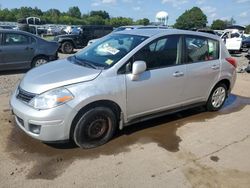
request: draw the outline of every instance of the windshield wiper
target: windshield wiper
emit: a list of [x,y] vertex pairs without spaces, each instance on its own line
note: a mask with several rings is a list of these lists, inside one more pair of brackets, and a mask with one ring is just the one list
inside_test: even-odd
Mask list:
[[96,69],[100,68],[96,66],[86,60],[82,59],[78,59],[75,55],[73,56],[75,59],[77,64],[78,64],[91,68]]

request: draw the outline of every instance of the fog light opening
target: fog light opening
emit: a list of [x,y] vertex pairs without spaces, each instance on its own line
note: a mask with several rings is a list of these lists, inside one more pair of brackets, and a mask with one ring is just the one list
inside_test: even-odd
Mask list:
[[42,125],[29,124],[29,128],[30,132],[34,133],[35,134],[40,134],[41,126]]

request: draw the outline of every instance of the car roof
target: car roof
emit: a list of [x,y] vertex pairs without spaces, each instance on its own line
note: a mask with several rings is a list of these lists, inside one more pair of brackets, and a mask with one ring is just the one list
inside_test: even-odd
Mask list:
[[28,32],[19,30],[9,29],[0,29],[0,32],[3,33],[13,33],[26,34],[32,36],[30,35],[34,36],[34,35]]
[[46,40],[38,36],[28,32],[20,30],[8,29],[1,29],[0,27],[0,33],[11,33],[22,34],[30,36],[30,37],[34,37],[39,40]]
[[136,35],[148,37],[151,37],[155,35],[168,35],[179,34],[194,35],[198,36],[211,38],[216,39],[217,39],[218,41],[219,37],[213,34],[206,33],[202,32],[191,31],[187,30],[171,29],[155,28],[153,29],[140,29],[126,30],[115,32],[118,34],[123,34]]

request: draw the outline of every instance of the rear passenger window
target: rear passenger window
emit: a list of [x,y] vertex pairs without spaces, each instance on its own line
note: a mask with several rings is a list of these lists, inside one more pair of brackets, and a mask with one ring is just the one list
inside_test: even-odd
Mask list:
[[180,51],[179,53],[180,45],[180,36],[176,35],[171,35],[173,36],[169,36],[162,38],[156,40],[143,48],[134,55],[134,61],[141,60],[145,61],[147,65],[147,69],[153,69],[170,66],[176,65],[180,63],[179,58],[180,60]]
[[218,59],[219,57],[219,46],[217,41],[210,39],[192,36],[193,37],[187,37],[185,38],[187,58],[187,62],[190,63],[200,62]]
[[214,60],[219,59],[219,45],[218,41],[208,39],[208,59],[210,60]]
[[10,33],[6,33],[5,36],[4,44],[7,45],[25,45],[30,43],[29,37],[21,34]]

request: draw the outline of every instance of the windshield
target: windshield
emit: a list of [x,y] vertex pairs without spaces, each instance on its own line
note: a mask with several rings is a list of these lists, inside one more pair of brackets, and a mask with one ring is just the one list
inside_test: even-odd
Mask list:
[[86,65],[86,66],[94,68],[100,68],[105,69],[110,67],[114,65],[115,64],[132,50],[146,39],[147,37],[143,36],[139,36],[122,34],[111,34],[97,41],[90,46],[75,54],[73,59],[72,57],[72,59],[74,62],[84,66]]

